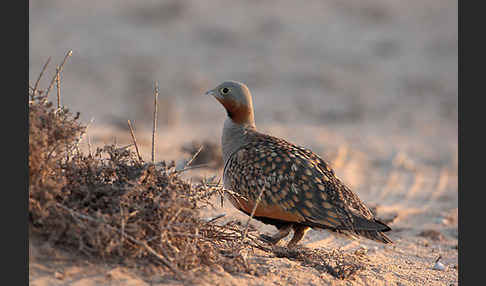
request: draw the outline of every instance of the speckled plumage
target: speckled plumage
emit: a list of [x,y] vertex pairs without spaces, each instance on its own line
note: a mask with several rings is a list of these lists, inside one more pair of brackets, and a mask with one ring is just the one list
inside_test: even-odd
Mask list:
[[[327,163],[311,151],[282,139],[258,132],[253,121],[253,111],[250,92],[243,84],[236,82],[225,82],[210,92],[224,105],[228,113],[228,117],[223,134],[224,172],[223,176],[224,186],[241,196],[230,196],[230,200],[235,207],[249,215],[253,209],[259,193],[263,189],[262,197],[254,215],[255,219],[277,226],[279,232],[273,237],[263,237],[271,242],[275,243],[289,234],[290,230],[294,229],[294,238],[288,243],[290,248],[303,238],[306,231],[311,227],[326,229],[352,237],[361,236],[384,243],[392,242],[383,232],[391,230],[388,226],[375,219],[368,207],[337,177]],[[234,121],[235,111],[230,108],[242,102],[248,102],[251,120],[243,120],[239,123]],[[218,97],[215,93],[223,90],[224,86],[229,86],[230,93]],[[238,105],[238,111],[243,109]]]

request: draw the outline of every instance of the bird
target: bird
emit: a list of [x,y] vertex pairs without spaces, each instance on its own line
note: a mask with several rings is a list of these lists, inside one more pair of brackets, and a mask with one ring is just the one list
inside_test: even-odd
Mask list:
[[287,244],[287,248],[295,248],[309,229],[324,229],[338,235],[356,239],[361,237],[387,244],[393,242],[384,232],[391,231],[390,227],[376,218],[360,198],[337,177],[333,169],[320,156],[308,149],[283,139],[257,131],[254,115],[252,96],[249,89],[244,83],[231,80],[223,82],[204,94],[213,96],[225,108],[227,116],[224,122],[221,140],[224,167],[223,172],[223,189],[230,190],[228,198],[234,207],[249,216],[253,213],[253,218],[263,223],[275,226],[278,231],[273,235],[260,234],[261,239],[274,245],[288,236],[293,229],[293,236]]

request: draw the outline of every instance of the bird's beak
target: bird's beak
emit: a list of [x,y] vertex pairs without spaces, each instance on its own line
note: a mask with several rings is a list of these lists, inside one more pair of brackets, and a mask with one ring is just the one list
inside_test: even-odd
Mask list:
[[223,99],[220,94],[216,91],[214,90],[216,89],[213,89],[208,91],[204,94],[206,95],[210,95],[212,96],[220,102],[222,102]]
[[216,92],[215,94],[214,90],[210,90],[205,93],[206,97],[207,95],[216,96]]

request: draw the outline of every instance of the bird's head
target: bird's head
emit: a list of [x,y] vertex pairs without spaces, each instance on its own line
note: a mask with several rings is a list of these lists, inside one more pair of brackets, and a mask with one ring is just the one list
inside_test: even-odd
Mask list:
[[223,105],[227,112],[228,117],[236,124],[254,126],[254,117],[251,93],[245,84],[235,81],[225,81],[213,89],[206,92],[206,95],[212,95]]

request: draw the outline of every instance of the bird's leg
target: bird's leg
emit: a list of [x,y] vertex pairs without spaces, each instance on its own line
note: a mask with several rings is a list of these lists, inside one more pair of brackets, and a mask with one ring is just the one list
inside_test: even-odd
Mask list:
[[262,233],[260,237],[264,240],[272,244],[276,244],[282,239],[289,235],[290,232],[292,228],[292,224],[287,224],[279,228],[278,232],[275,235],[271,236],[266,235]]
[[310,229],[310,227],[302,225],[294,224],[296,225],[293,225],[294,234],[293,237],[287,245],[288,248],[292,248],[304,237],[306,232]]

